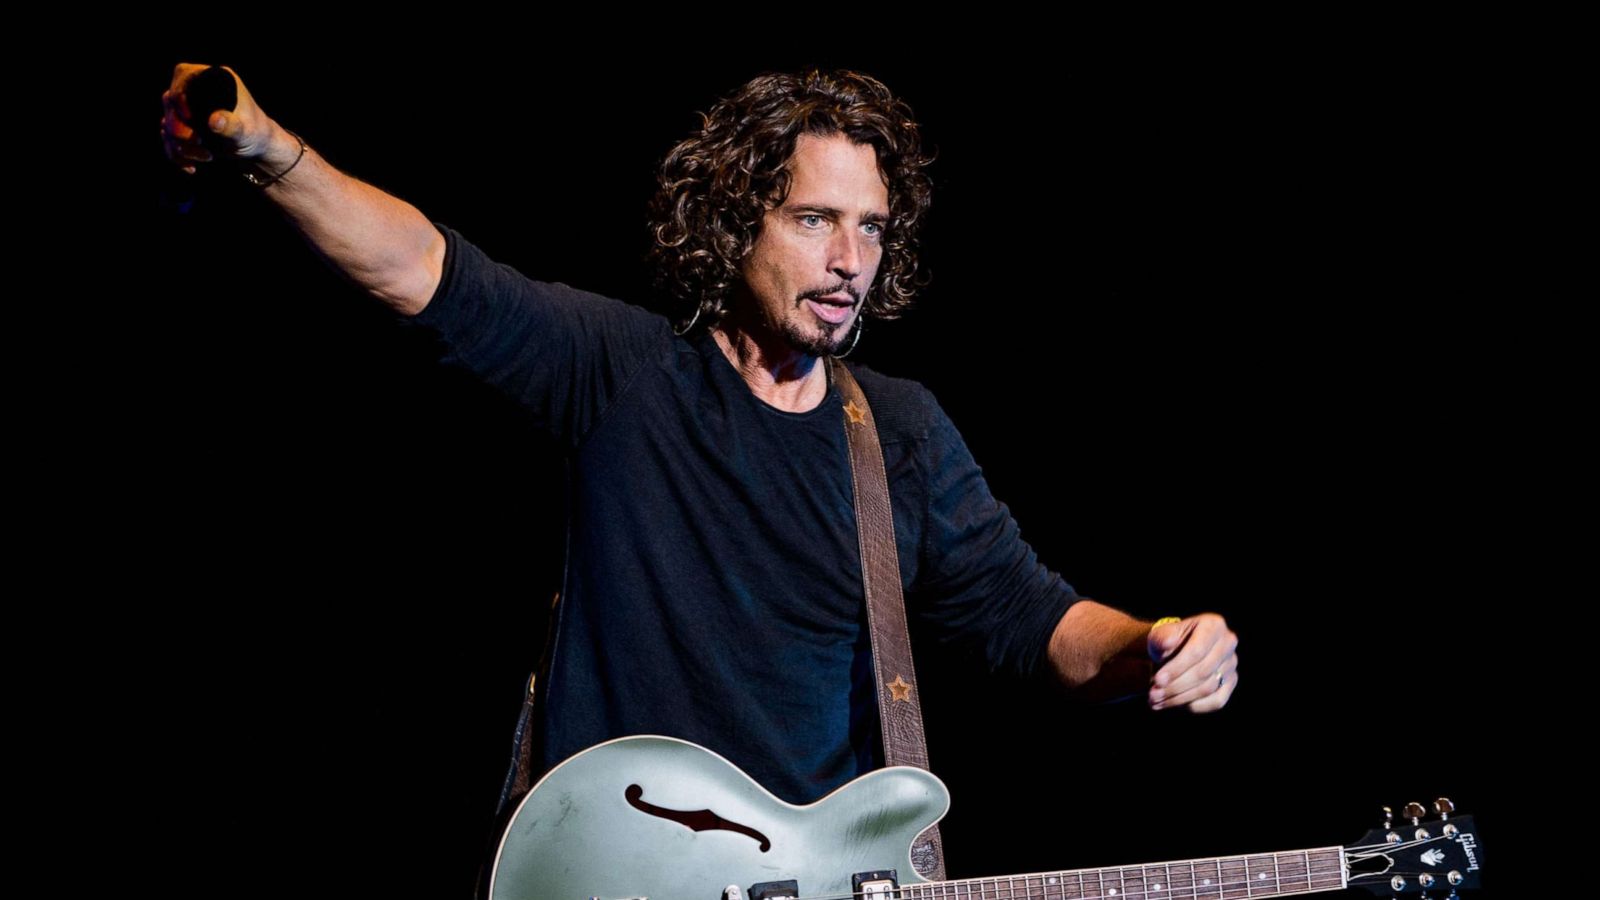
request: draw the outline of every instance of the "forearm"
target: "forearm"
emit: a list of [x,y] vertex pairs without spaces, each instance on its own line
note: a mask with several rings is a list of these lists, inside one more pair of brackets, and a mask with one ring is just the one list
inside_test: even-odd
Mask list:
[[288,170],[287,174],[262,189],[263,194],[278,207],[307,243],[339,273],[398,312],[410,316],[420,312],[430,300],[441,276],[446,242],[432,222],[415,206],[335,169],[311,146],[300,160],[300,141],[276,123],[265,153],[252,164],[255,171],[268,178]]
[[1107,702],[1147,691],[1154,670],[1147,643],[1152,624],[1089,599],[1083,599],[1070,606],[1055,628],[1048,649],[1049,660],[1060,682],[1076,696],[1090,702]]

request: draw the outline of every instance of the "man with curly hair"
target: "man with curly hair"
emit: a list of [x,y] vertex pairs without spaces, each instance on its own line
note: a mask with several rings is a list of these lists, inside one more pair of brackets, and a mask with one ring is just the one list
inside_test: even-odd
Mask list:
[[[817,70],[757,77],[704,113],[702,127],[666,154],[651,208],[652,257],[661,288],[684,306],[678,323],[629,303],[529,277],[492,260],[457,231],[334,167],[257,107],[240,81],[234,110],[188,110],[184,88],[205,66],[179,64],[164,100],[163,137],[170,158],[188,172],[226,153],[332,266],[413,323],[438,330],[454,364],[464,366],[520,402],[568,450],[571,493],[567,564],[546,668],[536,684],[544,714],[518,729],[529,754],[509,775],[502,805],[509,805],[538,774],[588,746],[628,733],[680,736],[720,752],[785,801],[807,803],[882,763],[843,408],[829,359],[849,356],[865,320],[897,317],[921,287],[917,237],[932,195],[917,125],[907,105],[867,74]],[[1048,672],[1086,699],[1144,694],[1151,707],[1222,708],[1236,686],[1236,637],[1214,612],[1152,624],[1082,597],[1035,558],[1004,506],[994,499],[953,423],[925,387],[845,361],[872,409],[882,445],[907,611],[937,640],[962,648],[988,669],[1027,676]]]

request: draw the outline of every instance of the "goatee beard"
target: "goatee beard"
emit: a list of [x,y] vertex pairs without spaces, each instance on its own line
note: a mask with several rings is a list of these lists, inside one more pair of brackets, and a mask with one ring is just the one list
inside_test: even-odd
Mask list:
[[834,332],[806,333],[789,321],[784,322],[781,332],[786,343],[797,351],[816,357],[836,356],[849,342],[859,324],[859,316],[837,337],[833,336]]

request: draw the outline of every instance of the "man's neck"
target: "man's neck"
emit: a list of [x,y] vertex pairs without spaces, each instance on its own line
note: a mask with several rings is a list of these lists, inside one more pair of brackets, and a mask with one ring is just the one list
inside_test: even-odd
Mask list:
[[828,385],[825,369],[818,357],[800,352],[776,336],[759,337],[752,330],[740,328],[736,323],[725,321],[711,328],[711,336],[754,394],[768,405],[790,412],[807,412],[818,407],[826,396]]

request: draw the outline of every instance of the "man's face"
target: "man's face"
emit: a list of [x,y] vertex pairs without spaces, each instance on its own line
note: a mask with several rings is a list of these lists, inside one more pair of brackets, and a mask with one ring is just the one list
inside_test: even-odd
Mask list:
[[883,233],[888,221],[888,189],[878,171],[874,148],[853,143],[842,134],[824,138],[802,133],[790,162],[790,190],[783,205],[765,212],[759,235],[741,265],[752,313],[771,334],[778,334],[795,350],[815,356],[831,355],[843,348],[881,262]]

